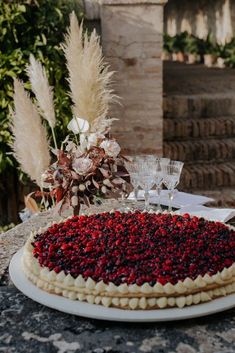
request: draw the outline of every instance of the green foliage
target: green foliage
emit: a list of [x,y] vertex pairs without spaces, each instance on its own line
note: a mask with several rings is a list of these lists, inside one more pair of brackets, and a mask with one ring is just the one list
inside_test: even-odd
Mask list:
[[203,55],[208,54],[216,55],[218,48],[218,44],[217,44],[215,39],[212,33],[209,33],[206,38],[205,40],[200,40],[199,53]]
[[66,126],[71,117],[70,100],[67,94],[68,90],[68,85],[66,80],[67,72],[64,58],[60,44],[63,40],[64,34],[69,22],[69,14],[73,9],[80,19],[83,15],[82,10],[77,0],[23,0],[19,1],[15,0],[1,0],[0,13],[0,174],[9,166],[15,167],[16,163],[10,152],[9,144],[11,140],[11,135],[9,127],[9,108],[12,104],[13,88],[13,78],[17,77],[25,81],[25,88],[30,88],[25,72],[25,68],[28,62],[30,53],[34,54],[36,58],[40,60],[45,67],[49,78],[50,84],[54,86],[55,100],[55,105],[57,120],[56,132],[58,140],[62,140],[66,134]]
[[230,42],[225,44],[221,49],[221,57],[225,59],[225,61],[226,65],[232,68],[234,68],[235,66],[235,38],[233,38]]
[[222,44],[218,44],[217,46],[217,50],[216,53],[217,57],[219,57],[225,59],[228,57],[229,53],[229,47],[228,49],[227,44],[223,45]]
[[193,35],[192,34],[188,34],[186,37],[185,42],[185,52],[189,54],[197,54],[199,50],[199,39]]
[[184,53],[185,51],[186,44],[186,40],[188,36],[188,33],[186,32],[182,32],[173,37],[173,42],[172,44],[173,52],[178,53],[176,52],[180,52]]
[[185,31],[185,32],[180,33],[175,35],[176,36],[171,36],[165,33],[164,36],[164,50],[169,53],[177,52],[190,53],[198,53],[200,40],[196,37],[192,35]]
[[221,44],[217,43],[212,33],[209,33],[205,39],[201,39],[193,35],[186,32],[183,32],[174,36],[171,36],[165,33],[164,36],[164,43],[163,47],[165,52],[170,53],[176,53],[181,52],[185,54],[198,54],[202,59],[205,54],[210,54],[218,58],[224,59],[225,65],[235,69],[235,38],[232,38],[231,41],[225,44]]
[[206,39],[201,39],[185,31],[174,36],[170,36],[167,34],[164,35],[164,50],[170,53],[175,52],[175,53],[180,52],[187,54],[198,54],[202,55],[207,54],[216,54],[220,48],[218,44],[216,43],[215,39],[211,33],[209,33]]
[[163,42],[163,47],[164,51],[168,53],[172,53],[173,51],[173,41],[174,43],[173,37],[172,37],[166,33],[164,33]]

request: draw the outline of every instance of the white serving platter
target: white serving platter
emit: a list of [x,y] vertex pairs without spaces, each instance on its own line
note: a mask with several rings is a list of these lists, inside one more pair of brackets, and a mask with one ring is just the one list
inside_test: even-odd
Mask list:
[[94,305],[83,302],[69,300],[69,299],[56,295],[48,293],[40,289],[27,279],[21,268],[21,258],[23,253],[23,249],[21,249],[13,256],[9,268],[10,277],[15,286],[25,295],[35,301],[48,307],[67,313],[89,318],[103,320],[126,322],[157,322],[181,320],[199,317],[216,313],[229,309],[235,306],[235,294],[216,299],[210,302],[183,308],[183,309],[176,308],[155,310],[124,310],[113,308],[109,308],[99,305]]

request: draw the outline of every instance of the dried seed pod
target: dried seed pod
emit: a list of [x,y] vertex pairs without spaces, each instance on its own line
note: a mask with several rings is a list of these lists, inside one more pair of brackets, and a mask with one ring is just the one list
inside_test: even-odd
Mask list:
[[84,191],[86,188],[84,184],[80,184],[79,186],[79,190],[82,191]]
[[75,195],[77,193],[79,189],[78,186],[74,186],[72,187],[72,191]]
[[78,197],[76,196],[72,196],[71,201],[72,206],[74,207],[78,205]]

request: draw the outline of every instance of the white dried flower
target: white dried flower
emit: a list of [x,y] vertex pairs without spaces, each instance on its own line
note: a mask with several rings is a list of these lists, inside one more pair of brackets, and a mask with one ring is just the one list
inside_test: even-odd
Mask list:
[[79,158],[75,159],[72,165],[73,169],[79,174],[82,175],[86,175],[89,171],[92,168],[93,164],[92,160],[88,158]]
[[100,145],[100,147],[104,149],[106,154],[111,157],[117,157],[121,150],[120,146],[116,141],[112,140],[104,140]]
[[84,119],[77,117],[73,117],[73,118],[69,123],[67,126],[68,130],[72,131],[74,134],[78,134],[87,132],[89,129],[89,122],[85,119]]
[[67,152],[71,152],[71,153],[75,152],[75,151],[77,147],[75,143],[71,141],[67,141],[69,142],[66,142],[66,146],[65,149]]
[[51,185],[51,183],[45,181],[48,179],[48,175],[47,172],[44,172],[41,176],[41,186],[46,189],[47,187],[48,189]]
[[88,139],[88,143],[89,147],[92,146],[96,146],[98,142],[99,136],[99,135],[95,133],[91,133],[90,135],[89,133]]

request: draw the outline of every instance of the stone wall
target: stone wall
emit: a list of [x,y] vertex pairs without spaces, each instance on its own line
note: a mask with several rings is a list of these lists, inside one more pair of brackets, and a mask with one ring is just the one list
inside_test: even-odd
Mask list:
[[210,31],[212,33],[219,43],[225,43],[235,36],[235,0],[199,0],[195,1],[185,0],[168,0],[164,13],[164,29],[168,34],[173,35],[183,31],[187,31],[201,38],[205,38]]
[[128,153],[138,150],[148,153],[162,153],[163,138],[162,97],[162,63],[161,59],[162,45],[163,19],[163,7],[164,1],[158,0],[150,0],[146,1],[134,0],[104,0],[101,9],[101,18],[102,42],[104,54],[112,69],[116,71],[115,78],[115,92],[122,98],[119,105],[114,106],[112,110],[112,116],[119,119],[114,128],[114,133],[118,138],[120,142]]

